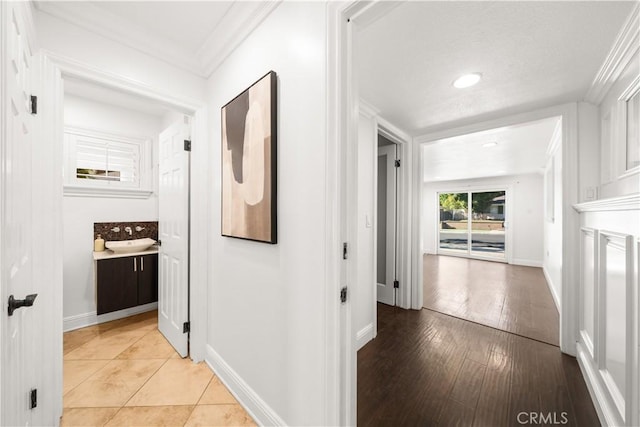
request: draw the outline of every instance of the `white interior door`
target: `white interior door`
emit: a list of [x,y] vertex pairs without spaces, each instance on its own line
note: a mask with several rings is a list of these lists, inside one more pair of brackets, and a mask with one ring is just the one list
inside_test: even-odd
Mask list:
[[158,325],[160,331],[182,357],[188,356],[188,332],[184,327],[189,321],[188,303],[189,289],[189,152],[185,150],[185,140],[190,140],[189,119],[185,116],[183,120],[175,123],[161,133],[159,140],[159,238],[161,242],[159,255]]
[[[35,57],[31,53],[28,22],[29,5],[21,2],[0,2],[0,27],[2,44],[0,137],[2,141],[0,156],[0,205],[0,262],[2,310],[0,317],[0,426],[53,425],[59,423],[62,391],[61,373],[62,369],[62,319],[61,300],[56,297],[56,290],[61,291],[61,259],[55,255],[54,236],[58,235],[62,196],[61,179],[55,175],[62,170],[54,164],[57,157],[61,160],[61,146],[55,132],[55,89],[61,89],[60,75],[41,56]],[[44,112],[39,107],[37,116],[31,112],[31,96],[36,94],[46,98]],[[50,126],[44,129],[45,118]],[[19,307],[12,312],[11,305]]]
[[396,169],[395,165],[396,155],[396,144],[389,146],[378,147],[378,173],[377,184],[378,188],[377,209],[377,239],[376,243],[377,257],[377,301],[390,305],[395,305],[394,292],[394,283],[396,275],[396,202]]

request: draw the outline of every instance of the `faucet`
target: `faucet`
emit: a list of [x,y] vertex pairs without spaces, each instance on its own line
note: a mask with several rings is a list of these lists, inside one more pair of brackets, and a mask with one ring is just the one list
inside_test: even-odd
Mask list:
[[128,226],[124,228],[125,232],[129,233],[130,237],[132,235],[132,231],[131,227]]

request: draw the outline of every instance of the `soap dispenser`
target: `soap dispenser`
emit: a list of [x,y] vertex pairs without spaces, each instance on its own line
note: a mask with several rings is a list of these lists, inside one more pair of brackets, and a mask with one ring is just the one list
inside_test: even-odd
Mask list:
[[101,236],[101,234],[98,234],[97,237],[94,242],[94,251],[97,252],[101,252],[105,250],[105,243],[104,239]]

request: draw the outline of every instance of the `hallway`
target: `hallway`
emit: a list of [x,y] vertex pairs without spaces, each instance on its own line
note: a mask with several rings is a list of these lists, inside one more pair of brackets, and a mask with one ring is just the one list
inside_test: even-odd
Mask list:
[[[408,425],[473,426],[513,426],[529,420],[530,414],[555,417],[558,424],[586,427],[600,425],[584,381],[575,358],[562,354],[557,347],[425,309],[419,311],[403,310],[378,303],[378,336],[358,352],[358,425],[369,426]],[[562,423],[565,417],[569,423]]]
[[424,264],[423,283],[424,289],[423,306],[428,309],[554,345],[559,347],[559,316],[541,268],[520,266],[451,256],[431,255],[424,255]]
[[185,426],[252,426],[256,424],[204,362],[197,364],[178,355],[157,329],[157,310],[138,315],[64,333],[64,389],[62,426],[162,426],[166,425]]

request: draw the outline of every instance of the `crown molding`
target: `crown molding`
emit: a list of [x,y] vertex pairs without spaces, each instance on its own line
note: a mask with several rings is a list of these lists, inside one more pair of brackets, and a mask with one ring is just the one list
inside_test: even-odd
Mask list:
[[390,140],[399,143],[410,143],[413,141],[413,137],[407,132],[384,118],[378,115],[376,119],[378,127],[378,132]]
[[203,77],[200,64],[194,54],[186,52],[184,48],[172,41],[165,38],[161,40],[140,29],[137,25],[105,9],[88,2],[58,2],[36,1],[34,6],[40,11],[99,35],[110,40],[129,47],[174,66]]
[[586,95],[585,100],[596,105],[600,104],[616,80],[640,48],[640,4],[637,2],[630,15],[622,28],[604,62],[595,77]]
[[209,77],[227,58],[264,20],[283,0],[266,0],[259,2],[234,2],[222,20],[210,34],[201,47],[197,50],[196,55],[200,60],[200,68],[204,77]]
[[160,38],[142,30],[135,24],[97,5],[87,2],[61,2],[33,1],[34,6],[37,10],[77,26],[115,42],[131,48],[203,78],[208,78],[250,33],[254,31],[275,8],[280,4],[281,0],[270,0],[258,2],[233,2],[224,16],[199,48],[193,52],[186,51],[184,47],[164,37]]
[[371,119],[379,116],[380,112],[380,111],[371,104],[361,98],[358,103],[358,108],[360,113],[364,115],[367,118]]

